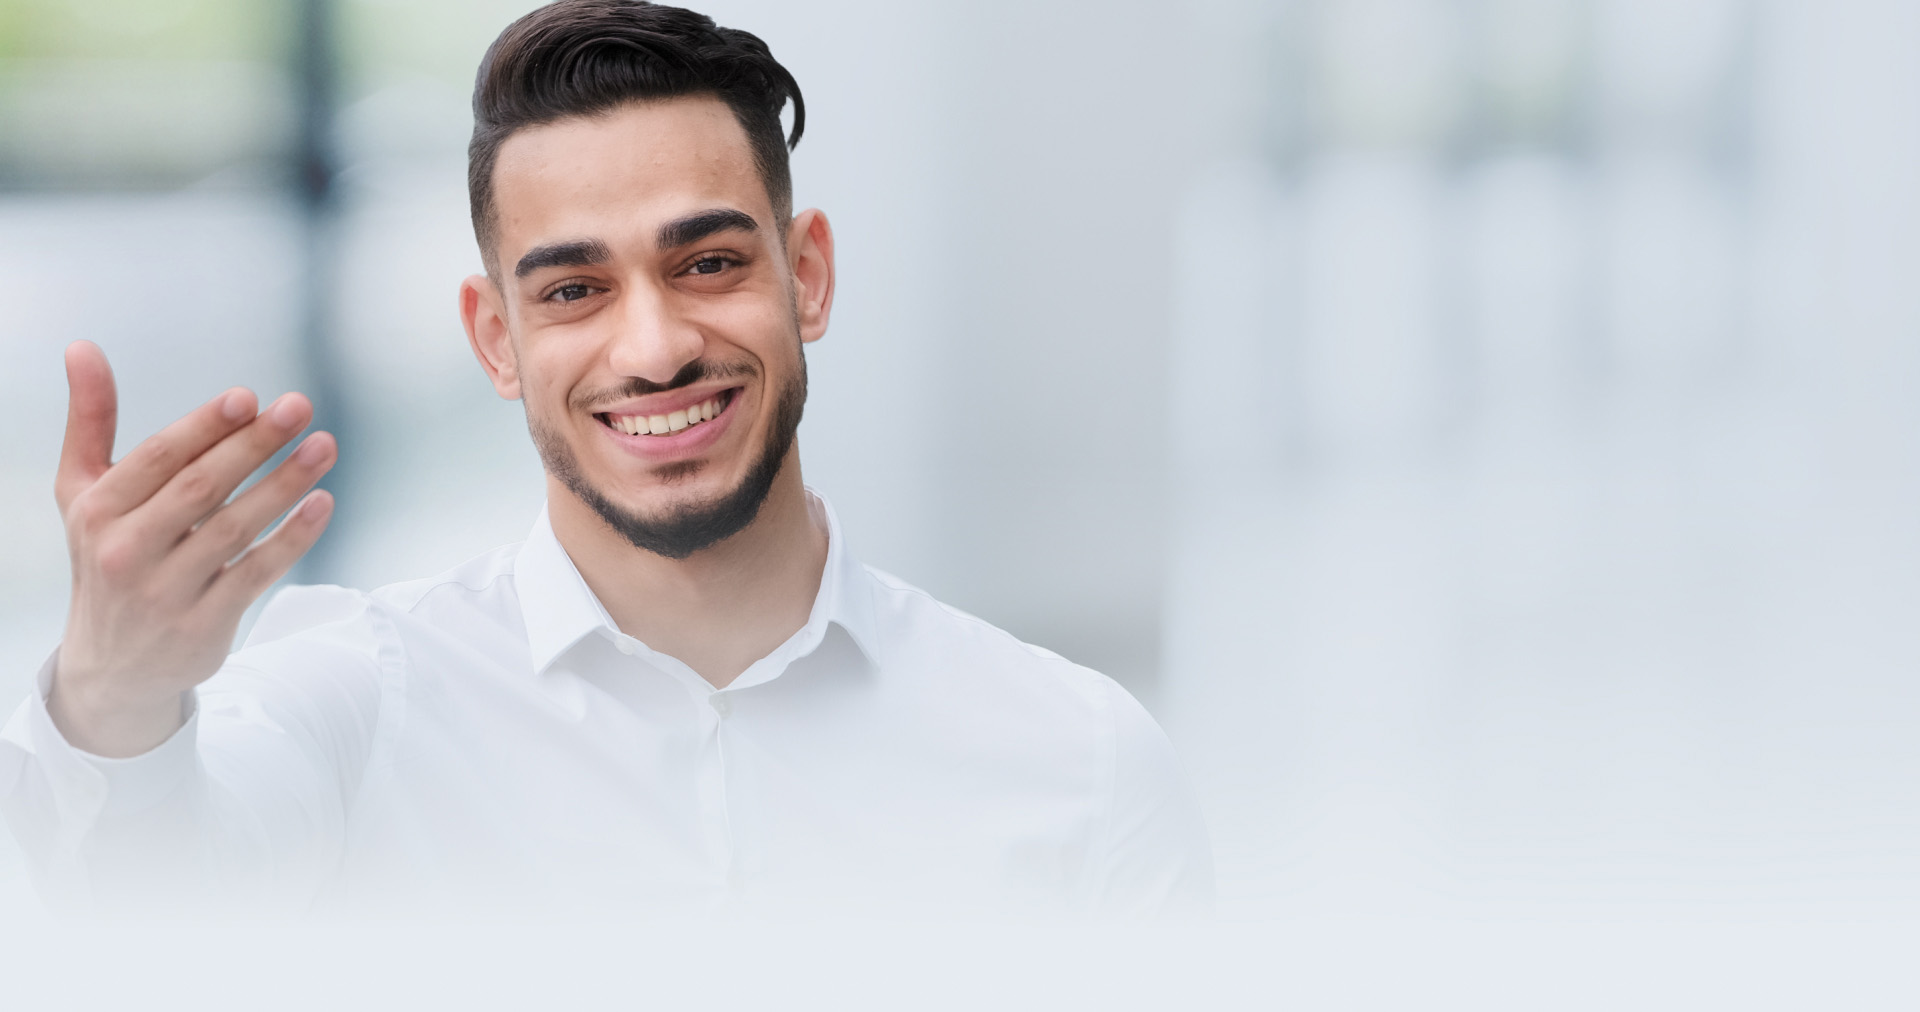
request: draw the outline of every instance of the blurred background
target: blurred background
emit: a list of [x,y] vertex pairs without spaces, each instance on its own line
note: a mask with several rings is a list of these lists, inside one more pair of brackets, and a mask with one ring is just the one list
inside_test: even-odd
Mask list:
[[[1190,766],[1215,840],[1226,917],[1906,917],[1920,905],[1920,283],[1920,7],[1890,0],[1254,0],[914,3],[713,0],[704,11],[762,36],[803,85],[810,116],[794,162],[797,204],[826,208],[838,230],[840,277],[833,332],[811,350],[812,395],[802,433],[808,480],[834,500],[855,552],[958,606],[1120,679],[1159,717]],[[466,351],[454,286],[477,269],[463,182],[469,87],[480,52],[526,0],[5,0],[0,9],[0,622],[0,695],[9,711],[61,634],[68,565],[50,489],[65,411],[60,349],[82,337],[103,345],[120,376],[122,450],[228,385],[309,392],[343,443],[335,524],[298,578],[365,586],[430,574],[525,533],[543,492],[518,405],[497,400]],[[34,905],[12,842],[0,835],[0,912]]]

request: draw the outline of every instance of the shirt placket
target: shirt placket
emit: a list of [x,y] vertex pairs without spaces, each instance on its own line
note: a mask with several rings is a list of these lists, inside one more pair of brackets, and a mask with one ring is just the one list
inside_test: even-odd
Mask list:
[[736,818],[732,808],[728,740],[738,733],[735,712],[741,694],[782,674],[795,656],[809,652],[820,642],[818,635],[799,637],[751,666],[727,688],[716,689],[679,660],[649,650],[638,641],[621,634],[617,639],[623,653],[642,653],[678,680],[694,699],[695,719],[700,722],[699,753],[695,758],[695,792],[705,853],[708,857],[708,881],[712,883],[723,906],[739,902],[746,885],[745,866],[753,858],[752,847],[743,844],[738,835],[748,823]]
[[645,663],[679,683],[692,702],[687,711],[695,726],[685,740],[695,743],[688,767],[692,770],[692,787],[697,824],[695,831],[705,861],[700,877],[716,902],[724,905],[731,890],[734,848],[728,796],[724,735],[725,716],[731,711],[731,697],[715,689],[682,661],[651,650],[633,637],[615,633],[612,638],[620,653],[638,657]]
[[736,823],[732,813],[730,785],[731,773],[728,741],[733,733],[733,709],[737,694],[735,690],[719,689],[708,694],[705,704],[713,722],[713,754],[716,768],[717,814],[714,821],[719,841],[716,851],[726,897],[729,902],[737,900],[741,882],[739,871],[740,849]]

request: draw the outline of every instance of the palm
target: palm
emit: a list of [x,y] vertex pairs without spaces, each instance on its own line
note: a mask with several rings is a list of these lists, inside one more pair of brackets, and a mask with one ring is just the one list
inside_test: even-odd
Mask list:
[[103,754],[134,754],[162,741],[178,724],[179,695],[212,675],[224,658],[241,614],[313,544],[325,527],[332,501],[326,492],[313,492],[271,535],[254,543],[263,530],[305,494],[335,460],[332,437],[316,432],[282,464],[229,503],[234,489],[307,425],[312,409],[303,396],[289,393],[256,417],[252,392],[231,389],[149,438],[116,463],[112,459],[118,402],[111,370],[100,348],[78,341],[66,353],[70,398],[68,426],[54,491],[65,522],[73,573],[72,601],[49,704],[56,721],[75,744]]

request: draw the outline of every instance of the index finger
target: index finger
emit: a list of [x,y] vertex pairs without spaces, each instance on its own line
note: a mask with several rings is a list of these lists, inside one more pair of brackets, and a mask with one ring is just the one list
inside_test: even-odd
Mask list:
[[189,412],[139,444],[95,481],[89,496],[104,516],[122,516],[142,504],[197,458],[252,419],[257,404],[250,390],[234,388]]
[[111,465],[111,455],[117,421],[117,396],[112,372],[103,352],[93,343],[82,340],[69,344],[65,354],[65,367],[70,389],[68,418],[55,487],[56,499],[63,512],[74,497],[97,480]]

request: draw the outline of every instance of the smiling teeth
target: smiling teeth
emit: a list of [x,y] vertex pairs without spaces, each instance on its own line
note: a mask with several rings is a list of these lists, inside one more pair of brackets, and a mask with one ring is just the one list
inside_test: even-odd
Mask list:
[[613,427],[634,435],[644,434],[661,435],[671,434],[712,419],[720,412],[719,398],[713,398],[687,409],[664,415],[641,416],[637,415],[623,416],[611,415],[607,417]]

